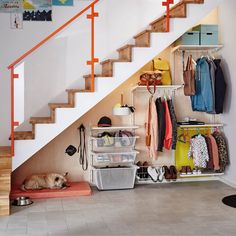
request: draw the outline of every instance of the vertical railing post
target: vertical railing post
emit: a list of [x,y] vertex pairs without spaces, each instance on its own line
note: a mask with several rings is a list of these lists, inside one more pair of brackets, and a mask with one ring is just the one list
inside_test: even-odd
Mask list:
[[166,6],[166,25],[167,23],[166,28],[166,32],[169,32],[170,30],[170,4],[173,4],[174,2],[174,0],[167,0],[163,2],[162,1],[162,6]]
[[14,138],[15,140],[14,133],[14,128],[19,125],[19,122],[15,122],[15,109],[14,98],[15,100],[14,93],[14,79],[20,78],[19,77],[19,75],[14,73],[16,72],[13,70],[15,69],[13,65],[10,69],[10,74],[11,78],[10,87],[11,105],[11,155],[14,156],[15,151]]
[[94,82],[95,76],[95,63],[99,62],[99,59],[97,58],[95,58],[95,29],[94,18],[99,16],[98,12],[95,12],[93,4],[91,7],[91,14],[88,14],[87,17],[89,19],[91,19],[91,60],[89,61],[87,61],[87,65],[91,65],[91,86],[90,88],[91,92],[94,92],[95,88],[95,80]]

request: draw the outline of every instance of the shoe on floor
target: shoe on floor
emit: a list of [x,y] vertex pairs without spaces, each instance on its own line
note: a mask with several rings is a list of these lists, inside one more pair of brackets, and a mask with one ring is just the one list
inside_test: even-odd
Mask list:
[[168,181],[172,180],[171,179],[171,176],[169,168],[167,166],[163,166],[163,167],[165,171],[163,172],[165,172],[164,175],[165,179]]
[[190,166],[186,166],[186,174],[188,175],[192,175],[192,170]]
[[147,168],[147,170],[148,174],[153,181],[156,182],[158,181],[158,174],[155,168],[150,166]]

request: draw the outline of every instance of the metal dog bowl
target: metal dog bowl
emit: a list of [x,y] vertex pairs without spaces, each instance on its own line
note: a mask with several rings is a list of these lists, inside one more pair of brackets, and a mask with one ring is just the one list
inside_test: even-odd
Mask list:
[[30,205],[34,202],[28,197],[20,196],[22,197],[16,197],[18,198],[14,199],[12,205],[17,206],[25,206]]

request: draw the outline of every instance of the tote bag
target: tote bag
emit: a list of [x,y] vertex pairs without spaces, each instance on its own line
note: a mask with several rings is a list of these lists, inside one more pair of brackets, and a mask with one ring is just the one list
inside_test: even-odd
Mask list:
[[186,96],[190,96],[195,95],[195,73],[193,67],[192,59],[192,55],[191,54],[188,58],[186,68],[183,72],[184,86],[184,95]]

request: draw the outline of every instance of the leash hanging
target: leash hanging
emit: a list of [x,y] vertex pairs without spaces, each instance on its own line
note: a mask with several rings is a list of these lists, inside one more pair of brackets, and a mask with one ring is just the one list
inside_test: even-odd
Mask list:
[[88,162],[86,149],[85,136],[86,138],[85,133],[85,128],[83,124],[81,124],[78,129],[79,129],[80,142],[78,148],[79,158],[79,162],[82,167],[82,168],[84,171],[88,169]]

